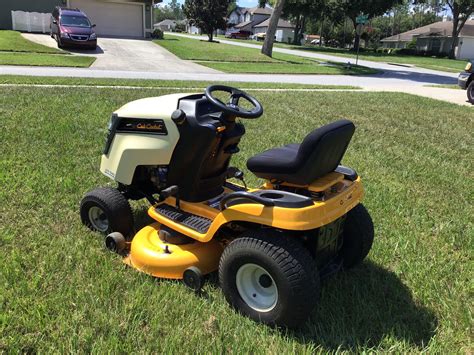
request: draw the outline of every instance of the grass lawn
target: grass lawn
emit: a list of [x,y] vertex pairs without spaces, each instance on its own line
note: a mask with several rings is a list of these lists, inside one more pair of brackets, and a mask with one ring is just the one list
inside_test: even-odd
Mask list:
[[[206,284],[203,296],[195,295],[178,282],[154,279],[125,266],[118,256],[104,250],[102,239],[81,225],[78,210],[83,193],[93,188],[111,183],[97,171],[110,113],[130,100],[179,91],[175,89],[126,89],[1,87],[0,92],[1,151],[0,157],[0,242],[2,261],[0,272],[0,352],[190,353],[327,353],[333,351],[411,353],[423,351],[430,353],[471,352],[472,301],[473,185],[472,174],[473,118],[471,108],[399,93],[327,92],[253,92],[267,110],[261,119],[245,121],[247,131],[234,164],[245,170],[245,160],[264,149],[300,140],[313,128],[341,117],[355,121],[357,131],[344,159],[346,165],[355,167],[364,180],[366,191],[365,204],[373,216],[376,230],[376,241],[367,261],[361,266],[328,280],[324,285],[321,303],[307,324],[298,333],[272,329],[238,315],[227,304],[219,287],[211,282]],[[146,203],[134,204],[138,217],[146,211]],[[245,178],[250,186],[259,182],[248,171]]]
[[[173,87],[174,88],[196,88],[203,89],[210,85],[215,84],[215,82],[195,81],[184,81],[137,79],[115,79],[93,78],[79,78],[51,77],[47,79],[43,77],[7,75],[0,75],[0,84],[43,85],[66,85],[89,86],[121,86],[159,88]],[[219,82],[225,85],[233,86],[245,89],[275,89],[330,90],[339,90],[344,89],[357,90],[362,88],[356,86],[342,85],[297,84],[287,83],[268,83],[264,82],[247,84],[248,83],[230,82]]]
[[0,65],[9,65],[32,66],[44,66],[67,67],[88,67],[95,61],[95,57],[84,56],[62,55],[54,54],[34,53],[12,52],[0,52]]
[[[413,65],[418,67],[435,70],[450,72],[459,72],[463,70],[466,65],[467,60],[455,60],[443,58],[428,57],[394,54],[390,55],[385,53],[363,52],[359,52],[359,58],[363,60],[401,64]],[[348,50],[339,48],[322,47],[310,45],[304,46],[299,46],[283,43],[275,43],[276,47],[299,50],[350,58],[356,59],[356,54]],[[224,40],[234,41],[251,44],[262,45],[262,41],[230,39],[226,38]],[[221,37],[215,39],[217,40],[224,39]]]
[[42,45],[28,40],[22,36],[20,32],[7,30],[2,30],[0,33],[0,51],[22,52],[43,53],[66,53],[58,49]]
[[447,84],[441,84],[437,85],[423,85],[427,87],[443,88],[450,89],[454,89],[461,90],[461,87],[459,85],[455,84],[451,85]]
[[20,33],[15,31],[0,30],[0,65],[44,66],[77,67],[89,67],[95,61],[95,57],[74,56],[67,52],[32,42],[24,38]]
[[262,55],[259,50],[251,48],[239,47],[227,44],[219,43],[212,43],[205,41],[175,36],[167,34],[165,40],[155,40],[154,42],[170,51],[182,59],[195,61],[202,65],[226,72],[239,73],[274,73],[317,74],[351,74],[360,75],[377,73],[377,71],[366,67],[354,67],[347,69],[344,64],[330,63],[324,63],[313,59],[309,59],[296,56],[278,53],[274,53],[273,58]]

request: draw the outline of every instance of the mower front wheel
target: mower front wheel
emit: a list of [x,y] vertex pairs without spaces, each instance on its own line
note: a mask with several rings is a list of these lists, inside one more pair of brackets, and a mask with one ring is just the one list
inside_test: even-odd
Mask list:
[[319,275],[316,265],[309,252],[296,240],[285,235],[273,231],[255,230],[243,233],[240,237],[231,242],[225,249],[221,257],[219,267],[219,280],[227,301],[239,312],[253,319],[267,324],[295,328],[301,326],[307,319],[318,302],[320,294],[320,284]]
[[81,201],[80,210],[81,219],[83,224],[93,231],[97,231],[105,235],[114,232],[118,232],[127,237],[133,228],[133,214],[128,200],[116,188],[97,188],[87,193]]

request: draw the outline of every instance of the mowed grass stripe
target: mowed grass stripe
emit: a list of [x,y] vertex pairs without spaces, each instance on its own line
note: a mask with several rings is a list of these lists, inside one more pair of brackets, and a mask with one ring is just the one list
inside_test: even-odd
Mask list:
[[[123,86],[115,85],[117,86],[85,85],[63,85],[59,84],[55,85],[41,84],[0,84],[0,87],[20,87],[43,88],[81,88],[85,87],[99,89],[115,89],[138,90],[154,90],[158,89],[181,90],[202,90],[202,87],[161,87],[157,86],[153,87],[127,86]],[[240,90],[255,91],[259,91],[266,92],[264,91],[274,92],[314,92],[331,90],[332,91],[354,91],[360,89],[337,89],[336,87],[332,88],[325,89],[293,88],[244,88],[244,87]]]
[[[87,190],[111,183],[97,171],[110,113],[130,100],[180,91],[175,89],[127,90],[84,88],[11,88],[0,88],[1,153],[0,158],[0,244],[3,256],[0,274],[0,349],[9,352],[77,352],[302,353],[322,353],[345,350],[352,352],[413,352],[446,353],[470,351],[470,326],[472,322],[471,290],[473,225],[472,138],[473,124],[472,109],[398,93],[330,92],[255,92],[266,109],[261,119],[244,121],[247,131],[233,165],[245,170],[248,185],[261,183],[245,169],[246,159],[265,149],[301,140],[312,129],[344,116],[356,122],[357,131],[342,163],[356,169],[363,178],[366,190],[365,204],[373,216],[376,229],[376,241],[368,260],[361,267],[328,280],[324,285],[321,305],[299,332],[272,329],[250,321],[231,310],[215,282],[207,282],[203,296],[194,295],[178,282],[156,280],[123,265],[119,257],[104,250],[101,238],[81,226],[78,213],[79,201]],[[146,203],[135,203],[136,218],[145,223]]]

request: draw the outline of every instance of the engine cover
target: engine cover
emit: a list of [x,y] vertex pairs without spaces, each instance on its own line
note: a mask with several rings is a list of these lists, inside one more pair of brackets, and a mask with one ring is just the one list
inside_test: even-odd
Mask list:
[[109,127],[109,134],[105,150],[102,156],[100,169],[103,174],[116,181],[126,185],[131,185],[136,167],[143,166],[168,165],[179,138],[179,133],[175,123],[171,119],[172,114],[177,108],[180,99],[190,94],[173,94],[159,97],[146,98],[130,102],[114,112]]

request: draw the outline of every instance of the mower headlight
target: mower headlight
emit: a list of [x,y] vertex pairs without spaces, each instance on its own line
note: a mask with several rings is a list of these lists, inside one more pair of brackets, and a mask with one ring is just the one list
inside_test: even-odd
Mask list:
[[65,32],[61,32],[60,35],[61,38],[69,38],[69,34]]
[[468,63],[467,64],[465,68],[465,71],[470,72],[472,68],[472,63],[470,62]]
[[90,40],[94,40],[97,39],[97,35],[94,33],[92,33],[89,38]]

